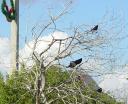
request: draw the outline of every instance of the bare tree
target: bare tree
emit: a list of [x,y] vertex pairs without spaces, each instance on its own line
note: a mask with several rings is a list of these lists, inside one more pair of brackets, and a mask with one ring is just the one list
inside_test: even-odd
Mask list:
[[[34,26],[32,30],[32,34],[34,38],[34,41],[32,49],[32,60],[34,60],[34,64],[31,68],[35,67],[36,71],[32,72],[34,73],[33,83],[34,81],[34,86],[33,90],[34,90],[33,94],[35,95],[36,100],[36,104],[41,104],[39,103],[48,104],[53,104],[55,101],[60,99],[64,104],[75,104],[70,101],[69,100],[65,100],[65,98],[69,97],[69,95],[73,96],[75,103],[76,104],[85,104],[86,100],[89,99],[99,102],[99,104],[103,103],[99,101],[83,94],[83,91],[81,87],[76,85],[76,78],[81,74],[79,73],[83,73],[87,74],[87,72],[91,72],[98,69],[105,69],[106,67],[105,63],[106,64],[114,58],[110,56],[113,54],[109,53],[108,55],[104,55],[100,54],[100,51],[105,49],[112,45],[110,41],[114,39],[110,36],[107,37],[107,35],[110,35],[109,31],[104,30],[100,30],[99,26],[97,23],[96,25],[96,29],[94,24],[94,26],[82,25],[77,26],[70,29],[70,35],[62,39],[60,38],[56,38],[54,34],[57,30],[61,31],[61,30],[57,28],[56,21],[66,14],[68,10],[68,7],[71,5],[72,1],[70,1],[64,10],[60,12],[57,16],[50,15],[50,21],[46,24],[44,24],[39,33],[36,32],[37,26]],[[48,86],[50,87],[46,88],[46,72],[51,66],[55,66],[60,67],[64,69],[68,66],[64,64],[64,62],[67,58],[72,59],[72,57],[76,57],[77,56],[82,57],[84,60],[79,64],[69,69],[72,71],[69,71],[70,75],[70,79],[67,81],[62,83],[55,87]],[[48,45],[48,47],[47,47],[39,53],[36,50],[40,42],[45,42],[47,41]],[[41,39],[42,36],[45,31],[51,31],[52,29],[52,31],[51,35],[52,39],[48,41],[46,40]],[[57,96],[58,95],[56,99],[47,100],[47,99],[46,95],[53,92],[57,92]],[[48,55],[50,49],[54,47],[57,44],[58,47],[54,55]],[[79,102],[78,98],[74,95],[78,94],[82,100],[82,102]],[[73,86],[71,87],[68,86],[67,82],[73,83]],[[97,71],[98,75],[102,75],[102,73],[98,72]],[[91,63],[91,66],[87,65]],[[108,69],[111,67],[107,68]],[[62,93],[64,94],[59,94]]]
[[[67,93],[68,92],[72,93],[73,96],[74,94],[74,99],[76,99],[76,102],[74,103],[80,103],[77,101],[77,97],[75,97],[75,94],[76,92],[80,94],[81,98],[83,99],[82,102],[83,104],[85,101],[85,99],[93,99],[87,96],[84,96],[81,89],[78,86],[74,91],[73,88],[68,88],[65,83],[63,83],[58,86],[53,88],[51,87],[45,89],[46,91],[44,94],[45,83],[46,83],[45,77],[45,73],[48,68],[52,65],[60,66],[64,68],[67,67],[59,61],[63,60],[68,57],[72,57],[75,54],[79,54],[79,52],[86,51],[91,51],[91,48],[99,46],[103,44],[104,44],[104,38],[99,36],[95,36],[93,37],[92,31],[88,30],[89,31],[82,31],[82,32],[78,29],[82,27],[77,27],[73,29],[73,34],[70,36],[66,38],[62,39],[57,39],[53,36],[52,35],[52,39],[49,43],[47,48],[40,53],[38,55],[35,51],[36,48],[39,40],[39,38],[44,31],[49,28],[50,25],[54,24],[55,28],[54,29],[56,30],[55,22],[59,17],[66,13],[65,12],[64,10],[61,14],[56,17],[51,17],[51,21],[45,26],[37,37],[36,37],[33,49],[33,58],[35,61],[38,68],[38,70],[35,76],[35,84],[36,104],[40,104],[41,97],[43,99],[43,103],[48,104],[54,103],[55,101],[59,99],[62,100],[63,103],[70,103],[72,102],[63,100],[69,96],[69,93]],[[51,47],[53,47],[57,42],[59,45],[57,52],[58,53],[54,56],[49,56],[45,57],[46,53],[47,54]],[[47,101],[45,93],[46,94],[55,90],[58,92],[58,97],[49,101]],[[70,77],[72,81],[73,84],[74,82],[74,87],[76,86],[74,81],[76,77],[73,74],[77,72],[77,68],[73,68],[73,70]],[[49,57],[50,59],[45,65],[45,62]],[[61,92],[65,93],[64,95],[59,94]],[[66,88],[67,90],[67,92],[66,93]],[[87,61],[86,59],[85,61]]]

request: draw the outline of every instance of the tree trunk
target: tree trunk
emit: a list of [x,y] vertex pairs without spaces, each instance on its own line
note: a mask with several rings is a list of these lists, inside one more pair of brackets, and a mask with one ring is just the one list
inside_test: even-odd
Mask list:
[[[36,104],[40,104],[41,95],[42,95],[45,85],[45,75],[42,71],[41,73],[37,80],[37,85],[36,98]],[[43,96],[44,98],[44,103],[45,101],[45,96]],[[43,95],[44,95],[44,94],[43,93]]]

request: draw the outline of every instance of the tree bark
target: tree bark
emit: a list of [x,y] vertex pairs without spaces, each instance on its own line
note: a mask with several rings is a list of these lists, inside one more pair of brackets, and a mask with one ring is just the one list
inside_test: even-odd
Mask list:
[[[41,72],[37,80],[37,84],[36,97],[36,104],[40,104],[41,95],[42,95],[45,85],[45,72]],[[43,96],[44,98],[44,103],[45,101],[45,96]],[[43,93],[43,95],[44,95],[44,94]]]

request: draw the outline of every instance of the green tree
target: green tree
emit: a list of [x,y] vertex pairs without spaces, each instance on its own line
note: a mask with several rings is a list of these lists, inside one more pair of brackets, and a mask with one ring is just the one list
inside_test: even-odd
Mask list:
[[[83,83],[80,81],[72,79],[70,75],[71,72],[67,71],[66,71],[63,69],[55,66],[51,66],[46,72],[46,85],[44,89],[45,94],[46,98],[48,104],[77,104],[75,103],[84,104],[122,104],[124,103],[119,103],[113,98],[104,93],[99,93],[92,89],[91,87],[87,86],[83,86]],[[35,77],[34,73],[38,70],[35,70],[33,67],[33,70],[21,70],[18,75],[16,74],[14,74],[6,80],[4,80],[2,75],[0,75],[0,104],[35,104],[36,94],[35,94],[36,92],[34,88],[34,81],[32,81]],[[40,99],[40,104],[44,104],[44,100],[42,96]],[[75,77],[76,74],[72,75]]]

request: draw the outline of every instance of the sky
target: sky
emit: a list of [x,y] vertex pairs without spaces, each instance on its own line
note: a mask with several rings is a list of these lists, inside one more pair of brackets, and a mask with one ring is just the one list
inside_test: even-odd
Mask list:
[[[121,20],[126,23],[123,25],[127,25],[128,21],[127,19],[128,17],[128,12],[127,14],[128,7],[127,5],[128,1],[126,0],[83,0],[74,0],[73,3],[69,9],[69,12],[56,22],[58,28],[60,29],[64,29],[71,26],[76,26],[82,24],[84,24],[92,26],[96,24],[99,24],[101,29],[103,28],[105,24],[103,23],[110,21],[111,18],[115,17],[121,19]],[[42,0],[20,0],[20,17],[19,15],[20,21],[20,34],[19,32],[20,38],[20,46],[21,48],[24,47],[25,40],[26,36],[28,40],[31,40],[32,34],[31,36],[31,31],[33,27],[34,26],[38,24],[38,25],[42,25],[51,18],[49,16],[50,13],[54,15],[58,14],[63,8],[69,0],[50,0],[52,1]],[[8,23],[2,13],[0,11],[0,37],[5,37],[10,38],[10,23]],[[128,41],[126,39],[122,44],[121,48],[123,45],[127,45],[124,43]],[[9,5],[9,0],[6,0],[8,3]],[[3,0],[0,0],[0,4],[2,1]],[[128,28],[128,26],[125,27]]]
[[[65,30],[70,27],[77,26],[83,24],[85,24],[91,27],[97,24],[99,25],[99,29],[102,31],[104,29],[109,30],[111,26],[118,26],[116,27],[117,31],[122,26],[124,30],[121,34],[121,36],[127,36],[128,34],[127,29],[128,31],[128,19],[127,21],[128,15],[128,11],[127,13],[128,8],[127,3],[128,5],[128,0],[74,0],[73,4],[71,6],[68,11],[68,13],[64,15],[61,19],[59,19],[56,23],[58,29]],[[20,39],[20,49],[22,52],[25,48],[25,39],[26,37],[29,43],[32,39],[32,35],[31,31],[33,27],[33,26],[37,26],[39,28],[38,32],[40,31],[40,27],[47,23],[48,20],[50,19],[49,14],[56,15],[62,10],[67,3],[68,0],[19,0],[20,2],[20,13],[19,17],[20,21],[19,27],[20,31],[19,33]],[[1,60],[4,60],[4,63],[9,63],[9,56],[10,58],[9,50],[10,30],[10,23],[8,23],[2,13],[0,12],[0,62],[1,64]],[[127,60],[128,54],[128,38],[125,38],[117,44],[117,42],[114,44],[116,48],[118,48],[116,51],[116,55],[119,59],[118,63],[128,63],[128,58]],[[115,81],[115,77],[114,76],[114,81],[109,81],[107,80],[107,82],[112,82],[107,84],[109,84],[109,85]],[[47,31],[44,35],[48,35]],[[0,68],[4,68],[0,64]],[[5,58],[5,56],[8,56],[8,59]],[[0,0],[0,5],[2,1],[3,0]],[[5,0],[8,2],[9,4],[9,0]],[[103,83],[106,82],[104,79]],[[100,84],[104,87],[102,83]],[[118,87],[118,82],[117,85]]]
[[[108,15],[110,16],[114,14],[115,15],[121,15],[126,19],[128,16],[128,12],[127,14],[128,7],[127,5],[128,1],[126,0],[87,0],[74,0],[73,5],[70,7],[69,12],[70,13],[63,17],[65,19],[63,23],[62,22],[60,23],[61,27],[64,27],[68,25],[76,25],[85,23],[85,24],[89,25],[101,23],[103,21],[104,17],[104,15]],[[31,28],[27,31],[30,31],[33,26],[34,25],[44,20],[47,20],[48,16],[48,12],[50,11],[55,13],[60,11],[60,9],[64,6],[62,5],[67,3],[65,2],[69,0],[53,0],[49,1],[45,0],[30,0],[30,2],[27,1],[29,0],[26,0],[27,2],[24,0],[20,0],[20,36],[21,34],[23,39],[24,35],[28,35],[26,31],[26,24],[27,26],[29,23],[29,28]],[[9,37],[10,29],[10,23],[9,23],[6,21],[4,16],[3,16],[0,11],[0,30],[1,36]],[[10,0],[6,0],[8,1]],[[1,2],[2,0],[0,1]]]

